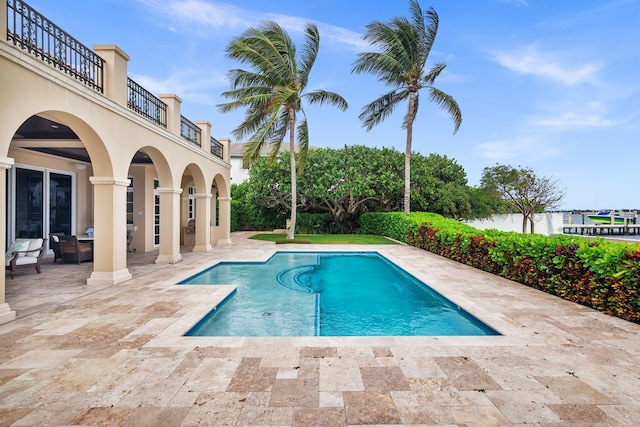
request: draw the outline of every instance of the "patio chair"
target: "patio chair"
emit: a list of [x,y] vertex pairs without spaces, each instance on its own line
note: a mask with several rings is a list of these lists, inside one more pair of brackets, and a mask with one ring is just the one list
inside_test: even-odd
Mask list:
[[91,243],[83,242],[78,242],[77,237],[75,236],[65,236],[65,238],[60,240],[60,244],[63,264],[70,262],[77,262],[78,265],[83,261],[93,260],[93,247]]
[[62,259],[62,254],[60,244],[60,240],[64,239],[65,233],[61,232],[62,233],[49,233],[49,247],[54,253],[54,263],[56,263],[58,259]]
[[9,247],[5,256],[5,269],[10,271],[10,279],[14,279],[15,271],[19,268],[23,268],[34,267],[39,275],[41,272],[40,265],[44,250],[44,238],[26,239],[20,238],[15,240]]

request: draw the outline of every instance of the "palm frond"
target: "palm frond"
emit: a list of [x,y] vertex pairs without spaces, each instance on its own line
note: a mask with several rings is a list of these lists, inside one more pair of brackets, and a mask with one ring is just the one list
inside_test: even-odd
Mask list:
[[403,90],[404,91],[393,91],[381,96],[363,108],[359,118],[363,123],[363,127],[368,131],[388,117],[399,103],[407,97],[409,93]]
[[393,85],[396,87],[401,87],[398,83],[398,76],[404,75],[404,70],[401,63],[394,57],[386,53],[380,52],[363,52],[358,54],[358,58],[354,63],[352,69],[352,73],[367,73],[378,77],[378,80],[383,82],[388,85]]
[[413,68],[418,64],[423,64],[419,49],[419,37],[418,33],[410,21],[403,17],[392,18],[391,25],[396,37],[396,43],[389,48],[394,49],[388,52],[396,57],[402,64],[403,68],[406,72]]
[[426,12],[426,16],[428,23],[426,29],[426,38],[424,39],[422,48],[425,57],[424,58],[425,62],[426,62],[436,38],[437,33],[439,25],[439,18],[434,8],[430,7]]
[[446,63],[439,63],[432,66],[432,67],[424,77],[423,81],[426,86],[432,86],[437,78],[446,67]]
[[257,140],[253,140],[245,143],[243,151],[242,161],[243,161],[243,169],[249,169],[252,164],[260,157],[260,153],[263,145],[261,141]]
[[296,61],[296,49],[294,43],[286,32],[280,25],[273,21],[267,21],[263,28],[263,33],[261,39],[261,47],[271,60],[277,70],[278,76],[273,76],[281,81],[284,86],[286,83],[296,79],[296,72],[297,68]]
[[[414,124],[417,117],[419,106],[419,92],[415,92],[414,95],[414,105],[413,118],[413,122]],[[409,112],[407,108],[407,114],[404,116],[401,128],[403,129],[407,129],[408,125]]]
[[306,93],[303,96],[311,105],[316,104],[322,105],[325,104],[330,104],[335,106],[342,111],[346,111],[348,107],[347,101],[340,95],[334,92],[319,90],[315,91]]
[[409,5],[411,16],[411,20],[413,27],[417,30],[420,40],[424,41],[427,37],[427,32],[425,24],[424,15],[422,10],[417,0],[410,0]]
[[234,38],[226,49],[227,57],[249,65],[267,81],[273,84],[281,84],[294,76],[295,64],[295,46],[284,30],[274,21],[264,21],[260,26],[251,28],[245,31],[241,36]]
[[250,28],[240,36],[233,39],[226,49],[226,55],[229,59],[233,59],[249,65],[255,70],[256,74],[260,74],[263,78],[268,79],[269,77],[277,74],[277,70],[271,59],[263,52],[258,44],[261,35],[258,29],[254,28]]
[[286,109],[282,108],[278,115],[277,119],[271,127],[267,135],[265,135],[265,140],[274,145],[278,145],[278,148],[272,147],[272,151],[273,157],[271,160],[275,157],[284,139],[286,134],[289,129],[289,125],[290,117],[288,112]]
[[272,119],[273,115],[277,113],[265,114],[263,111],[247,109],[244,120],[232,131],[233,136],[238,140],[245,140],[246,137],[250,135],[252,139],[255,139],[255,135],[264,127],[268,127],[273,120]]
[[220,95],[223,97],[232,98],[236,100],[217,105],[220,112],[227,112],[232,111],[241,107],[248,107],[254,110],[264,110],[271,104],[274,97],[274,94],[263,89],[271,90],[268,88],[244,88],[239,90],[224,92]]
[[[303,96],[312,104],[332,104],[344,111],[347,107],[347,101],[338,94],[322,90],[304,93],[310,72],[316,60],[319,50],[320,34],[315,24],[308,24],[305,31],[306,35],[301,57],[296,59],[296,48],[289,36],[278,24],[272,21],[265,21],[257,27],[246,30],[241,36],[234,38],[226,49],[227,57],[248,65],[248,70],[240,69],[232,69],[228,75],[232,89],[221,94],[232,101],[218,105],[220,112],[227,112],[240,108],[246,108],[244,119],[232,132],[237,139],[247,141],[243,155],[243,164],[248,167],[269,148],[271,160],[276,156],[284,139],[288,132],[295,132],[296,114],[302,112],[304,119],[297,125],[299,152],[299,167],[303,168],[308,151],[309,141],[307,122],[302,105]],[[294,135],[290,135],[293,141]]]
[[438,105],[442,109],[446,111],[451,117],[454,124],[454,134],[457,133],[462,122],[462,114],[460,109],[457,103],[454,98],[438,89],[430,86],[430,99]]
[[303,173],[308,155],[309,147],[309,135],[307,122],[306,116],[301,119],[298,125],[296,131],[297,135],[298,157],[297,168],[300,175]]
[[318,54],[320,42],[320,35],[317,26],[314,24],[308,24],[305,30],[305,40],[302,51],[300,62],[298,77],[300,84],[300,90],[305,90],[310,72],[316,60]]
[[[252,164],[260,157],[262,148],[267,144],[278,145],[278,149],[284,135],[278,140],[273,139],[275,134],[277,134],[282,127],[283,112],[279,110],[266,117],[262,118],[260,126],[258,126],[255,133],[250,137],[243,154],[243,164],[247,168]],[[247,127],[240,124],[237,129],[246,131]],[[277,155],[277,149],[275,151]]]

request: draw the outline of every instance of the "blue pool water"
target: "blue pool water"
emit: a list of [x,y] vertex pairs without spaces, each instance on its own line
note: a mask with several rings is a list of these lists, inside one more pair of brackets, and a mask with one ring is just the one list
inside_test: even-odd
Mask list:
[[500,335],[498,333],[420,281],[375,252],[336,252],[330,253],[278,252],[265,263],[233,262],[220,263],[180,283],[209,285],[232,284],[237,286],[237,290],[193,327],[186,335],[195,336],[455,336]]

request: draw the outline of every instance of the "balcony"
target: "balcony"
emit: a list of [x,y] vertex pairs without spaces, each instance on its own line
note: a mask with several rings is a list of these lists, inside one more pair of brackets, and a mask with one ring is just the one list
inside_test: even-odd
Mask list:
[[[176,135],[218,158],[228,162],[228,155],[225,160],[224,145],[210,135],[210,124],[203,122],[201,127],[180,114],[180,99],[174,96],[164,95],[157,97],[127,76],[127,64],[129,57],[115,46],[95,46],[93,50],[84,45],[38,12],[22,0],[6,0],[7,21],[7,42],[24,51],[52,67],[68,75],[85,86],[134,112],[154,124]],[[166,96],[173,101],[170,106],[162,99]],[[212,141],[209,148],[202,143],[208,140]],[[110,70],[104,66],[109,63],[113,64]]]
[[97,54],[64,31],[21,0],[7,0],[7,40],[15,45],[54,67],[60,70],[98,92],[103,94],[104,61]]
[[164,128],[167,128],[167,105],[155,96],[131,79],[128,77],[128,89],[127,104],[128,108],[136,112],[147,119]]

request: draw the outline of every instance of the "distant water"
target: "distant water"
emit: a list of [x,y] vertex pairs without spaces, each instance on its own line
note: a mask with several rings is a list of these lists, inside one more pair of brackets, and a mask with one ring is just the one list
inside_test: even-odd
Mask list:
[[[582,213],[571,213],[565,212],[563,215],[563,221],[565,224],[569,224],[569,216],[571,216],[571,224],[579,224],[592,225],[595,223],[588,218],[589,214],[593,214],[588,212]],[[602,237],[614,239],[635,240],[640,241],[640,235],[635,234],[627,235],[620,235],[616,234],[608,235],[606,233],[601,236]],[[639,225],[640,223],[640,217],[636,220]]]

